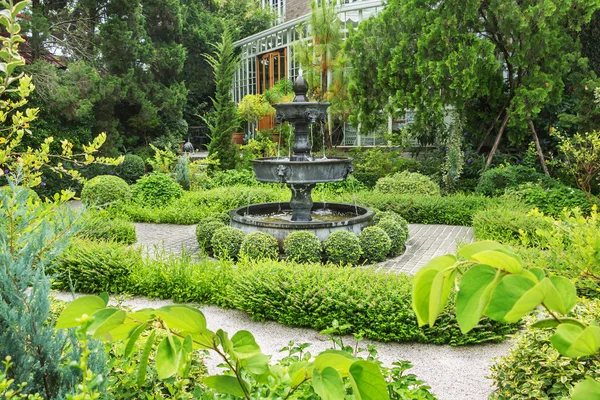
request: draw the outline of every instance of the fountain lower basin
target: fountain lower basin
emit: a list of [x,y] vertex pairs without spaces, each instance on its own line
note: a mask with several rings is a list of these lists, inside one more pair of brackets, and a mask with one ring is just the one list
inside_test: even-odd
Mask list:
[[[267,203],[250,205],[230,211],[231,226],[242,230],[246,234],[258,231],[272,235],[277,239],[281,249],[285,239],[290,233],[301,230],[313,233],[318,237],[320,241],[324,241],[330,234],[338,230],[345,230],[358,234],[371,223],[373,216],[373,211],[367,208],[348,204],[334,203],[324,203],[318,202],[313,204],[311,211],[315,216],[312,221],[295,222],[287,221],[285,217],[271,218],[276,215],[291,215],[292,211],[289,203]],[[319,218],[319,214],[327,213],[327,218]],[[333,214],[334,218],[330,218]]]
[[352,171],[352,159],[342,157],[320,158],[315,158],[311,160],[301,161],[293,161],[286,157],[270,157],[251,160],[257,181],[292,184],[314,184],[318,183],[343,181]]

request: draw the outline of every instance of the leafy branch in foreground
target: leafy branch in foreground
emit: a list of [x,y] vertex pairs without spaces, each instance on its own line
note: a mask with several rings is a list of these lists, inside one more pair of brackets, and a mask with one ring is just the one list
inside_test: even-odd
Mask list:
[[[577,302],[575,285],[568,278],[557,276],[548,276],[546,272],[539,268],[525,269],[522,260],[511,249],[493,241],[481,241],[464,246],[458,252],[458,257],[450,254],[434,258],[416,274],[413,284],[413,309],[417,316],[420,326],[427,324],[433,326],[438,316],[446,304],[451,291],[458,282],[458,293],[456,299],[456,314],[461,331],[465,334],[475,327],[481,317],[486,316],[495,321],[510,323],[516,322],[540,306],[552,317],[534,323],[531,328],[555,328],[555,332],[550,339],[551,343],[562,355],[573,358],[595,355],[597,358],[600,347],[600,326],[594,322],[588,324],[568,316]],[[572,395],[573,400],[582,400],[597,397],[600,393],[600,383],[589,378],[575,385]]]
[[239,331],[231,337],[221,329],[214,332],[207,329],[205,317],[201,311],[187,305],[172,305],[154,309],[144,309],[132,312],[107,307],[107,296],[83,296],[70,303],[59,317],[56,325],[57,329],[77,328],[78,333],[104,339],[126,342],[124,355],[130,358],[143,332],[150,331],[149,336],[143,346],[137,378],[139,386],[143,383],[154,342],[161,337],[154,356],[156,371],[159,379],[164,380],[175,376],[188,377],[192,352],[199,350],[211,350],[224,360],[226,374],[209,376],[203,379],[202,384],[214,392],[249,399],[261,394],[270,398],[293,398],[295,392],[310,385],[315,394],[328,399],[344,399],[348,385],[355,399],[389,399],[388,387],[384,376],[376,363],[361,359],[341,350],[328,350],[319,354],[312,360],[302,359],[286,364],[270,365],[270,357],[262,353],[252,334],[246,330]]

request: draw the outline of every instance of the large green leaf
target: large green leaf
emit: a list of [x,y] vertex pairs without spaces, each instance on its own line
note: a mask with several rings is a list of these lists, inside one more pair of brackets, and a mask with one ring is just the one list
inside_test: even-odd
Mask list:
[[479,241],[466,245],[462,247],[458,250],[458,255],[467,259],[473,261],[472,257],[473,255],[484,251],[504,249],[504,246],[497,242],[487,240],[489,241]]
[[586,379],[577,383],[574,387],[573,391],[571,395],[571,400],[594,400],[600,399],[600,382],[596,381],[590,377],[586,377]]
[[431,292],[429,304],[429,325],[433,326],[439,314],[445,306],[452,288],[454,287],[455,280],[457,272],[457,268],[449,267],[442,270],[437,273],[433,280],[431,288]]
[[312,383],[313,388],[316,394],[320,396],[324,400],[342,400],[345,398],[344,394],[344,385],[340,374],[333,367],[327,367],[321,372],[316,368],[313,370]]
[[263,376],[269,374],[269,366],[270,356],[260,353],[258,353],[246,358],[242,362],[242,366],[246,368],[248,372],[255,376]]
[[145,383],[145,379],[148,362],[149,357],[156,337],[156,331],[153,330],[147,340],[144,346],[144,349],[141,356],[138,371],[137,378],[137,382],[139,388]]
[[78,321],[84,315],[90,316],[97,311],[105,308],[106,304],[104,300],[97,296],[82,296],[70,302],[61,314],[57,321],[56,326],[57,329],[78,327],[82,324]]
[[328,367],[331,367],[335,369],[343,376],[348,376],[350,366],[358,359],[345,351],[337,350],[327,350],[322,352],[315,358],[314,363],[315,368],[321,371]]
[[501,279],[499,273],[492,267],[485,265],[476,265],[468,270],[463,276],[460,281],[456,304],[456,309],[457,319],[462,333],[466,333],[475,327],[488,304],[490,297],[492,291]]
[[290,385],[291,387],[295,387],[302,383],[309,376],[308,372],[308,368],[309,363],[306,361],[297,361],[299,362],[292,363],[289,367],[288,372],[291,380]]
[[573,358],[592,355],[596,353],[600,347],[600,327],[596,326],[588,326],[583,328],[574,324],[561,324],[557,327],[555,335],[551,336],[550,340],[554,347],[563,355]]
[[199,310],[190,306],[180,305],[171,305],[162,307],[156,311],[156,315],[161,317],[166,323],[170,329],[174,329],[188,333],[202,333],[206,328],[206,320],[204,314]]
[[576,288],[572,281],[564,277],[554,276],[549,278],[546,288],[546,297],[543,303],[551,310],[563,314],[567,314],[574,306],[577,300]]
[[209,376],[203,379],[204,384],[208,387],[212,389],[221,394],[227,394],[239,397],[246,398],[245,393],[237,378],[231,376],[215,375],[213,376]]
[[384,400],[389,399],[386,382],[385,379],[377,365],[371,362],[363,360],[359,360],[352,364],[350,371],[352,385],[355,390],[355,395],[357,399],[364,400]]
[[577,319],[565,317],[562,317],[558,320],[551,318],[543,319],[538,321],[531,325],[532,328],[552,328],[556,327],[562,323],[568,323],[576,325],[584,328],[587,326]]
[[523,268],[520,260],[518,257],[507,252],[496,250],[488,250],[471,255],[471,258],[479,262],[493,267],[497,269],[504,270],[510,273],[517,274],[521,272]]
[[511,323],[519,321],[521,318],[529,313],[537,307],[544,301],[545,295],[545,291],[544,286],[547,278],[526,292],[518,299],[510,310],[504,316],[504,321]]
[[92,316],[93,319],[86,332],[97,338],[124,324],[126,316],[126,312],[122,310],[119,310],[112,308],[97,310]]
[[256,342],[254,337],[249,331],[243,330],[237,332],[231,337],[231,341],[235,355],[241,359],[250,357],[261,352],[260,348]]
[[[446,255],[434,258],[427,263],[424,267],[419,270],[413,279],[412,284],[412,306],[418,320],[419,326],[422,326],[430,321],[430,301],[432,294],[432,288],[433,282],[439,271],[443,270],[456,264],[456,258],[452,255]],[[436,296],[440,295],[439,292]]]
[[169,335],[162,340],[157,347],[156,356],[156,369],[158,378],[162,380],[169,378],[177,374],[178,371],[181,353],[181,343],[179,339],[169,334]]
[[506,322],[505,317],[513,308],[517,303],[521,297],[536,285],[533,281],[523,276],[517,275],[507,275],[501,280],[492,292],[490,301],[484,312],[485,315],[494,320],[502,322]]
[[233,348],[233,344],[229,338],[227,333],[221,329],[219,329],[215,334],[218,341],[218,344],[220,344],[224,351],[231,356],[234,356]]
[[142,332],[146,329],[148,325],[145,323],[141,324],[139,324],[131,333],[128,340],[124,350],[124,354],[125,358],[129,357],[135,347],[135,345]]

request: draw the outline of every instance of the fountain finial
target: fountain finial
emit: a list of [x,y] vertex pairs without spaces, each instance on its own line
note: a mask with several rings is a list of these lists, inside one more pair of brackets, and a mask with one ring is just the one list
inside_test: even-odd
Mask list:
[[308,102],[306,95],[308,91],[308,84],[302,75],[301,70],[300,73],[295,81],[293,85],[293,89],[295,96],[293,102]]

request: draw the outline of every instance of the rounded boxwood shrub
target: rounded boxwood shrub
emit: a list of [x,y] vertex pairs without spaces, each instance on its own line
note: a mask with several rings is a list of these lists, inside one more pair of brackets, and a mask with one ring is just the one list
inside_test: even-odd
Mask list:
[[212,237],[211,243],[213,252],[216,257],[220,259],[226,259],[237,260],[245,234],[239,229],[228,226],[224,226],[215,231]]
[[359,239],[353,232],[345,231],[334,231],[323,243],[324,251],[328,261],[338,264],[356,264],[359,260],[362,252]]
[[558,184],[555,180],[537,171],[533,168],[522,166],[509,166],[490,169],[484,172],[481,176],[478,184],[476,188],[476,193],[492,197],[502,195],[507,188],[515,188],[524,183],[529,182],[538,182],[543,188],[550,188]]
[[[18,186],[14,189],[19,197],[21,192],[25,192],[27,196],[28,199],[31,198],[33,202],[40,202],[40,198],[38,194],[32,189],[26,187]],[[13,191],[11,187],[7,185],[5,186],[0,187],[0,190],[4,193],[9,196],[12,196]]]
[[133,184],[140,178],[145,174],[145,165],[144,161],[140,156],[132,154],[126,154],[123,161],[117,168],[117,172],[118,176],[125,180],[129,184]]
[[279,254],[279,246],[276,238],[264,232],[254,232],[244,236],[242,243],[240,253],[240,257],[246,257],[250,259],[277,259]]
[[373,263],[385,260],[391,249],[391,242],[390,238],[384,230],[377,226],[371,226],[366,228],[360,233],[359,238],[363,256],[366,261]]
[[375,191],[382,193],[389,193],[410,195],[433,196],[440,196],[440,186],[429,177],[418,173],[404,171],[379,179],[375,186]]
[[290,261],[310,263],[316,262],[320,262],[322,258],[322,246],[317,236],[311,232],[303,231],[296,231],[298,232],[293,232],[286,237],[284,241],[284,251],[285,255]]
[[84,204],[88,206],[101,206],[106,205],[120,201],[128,201],[132,196],[132,192],[130,187],[123,179],[116,176],[108,175],[100,175],[86,182],[81,193],[81,199]]
[[213,217],[209,217],[201,220],[196,227],[196,237],[200,248],[204,250],[208,254],[212,254],[212,238],[215,231],[225,226],[226,226],[223,222]]
[[134,198],[138,201],[152,207],[161,207],[167,205],[173,200],[182,196],[184,192],[180,185],[169,176],[165,174],[157,173],[153,173],[140,178],[136,183],[134,193]]
[[393,211],[383,211],[375,210],[375,213],[373,217],[373,223],[375,224],[379,223],[382,219],[388,218],[392,218],[400,223],[405,223],[407,224],[406,220],[399,214]]
[[382,229],[387,234],[390,239],[391,243],[390,249],[388,255],[390,257],[394,257],[403,253],[408,236],[408,225],[406,221],[400,217],[396,218],[388,216],[379,221],[379,222],[376,226]]

